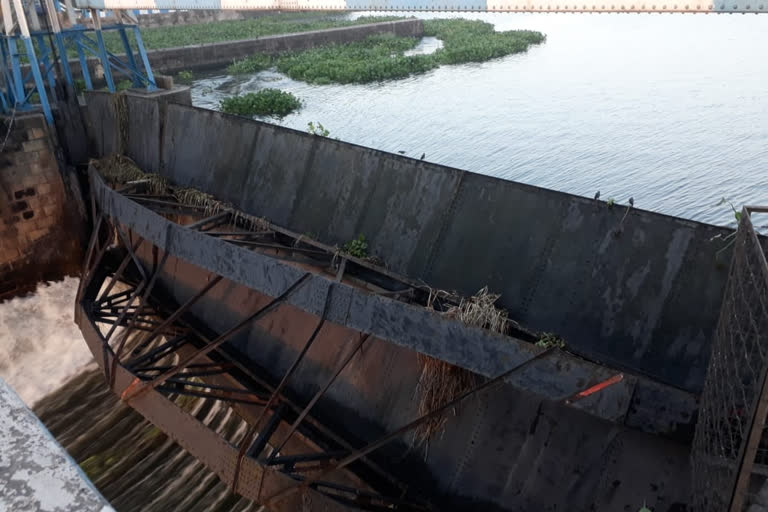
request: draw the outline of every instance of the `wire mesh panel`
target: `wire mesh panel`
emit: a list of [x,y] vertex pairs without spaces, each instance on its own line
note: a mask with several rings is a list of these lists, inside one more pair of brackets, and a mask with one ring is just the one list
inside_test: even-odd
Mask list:
[[730,271],[719,319],[701,401],[692,454],[693,482],[692,504],[695,511],[720,512],[742,510],[755,458],[768,461],[768,445],[762,442],[766,402],[765,377],[768,366],[768,265],[750,218],[751,209],[744,208],[734,242]]

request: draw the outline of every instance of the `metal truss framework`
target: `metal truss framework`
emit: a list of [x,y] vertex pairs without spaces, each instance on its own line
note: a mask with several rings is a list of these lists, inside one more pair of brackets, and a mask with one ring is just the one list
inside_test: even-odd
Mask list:
[[[372,452],[478,393],[488,391],[545,356],[553,349],[543,350],[519,364],[370,443],[357,448],[310,416],[313,408],[371,336],[363,332],[350,341],[350,348],[341,354],[332,374],[306,405],[299,405],[285,394],[288,383],[326,322],[324,314],[278,385],[273,387],[262,373],[242,364],[226,350],[224,344],[234,335],[269,314],[307,283],[310,273],[304,273],[278,296],[221,334],[212,333],[189,316],[189,308],[220,283],[223,277],[214,275],[185,303],[174,307],[156,288],[157,280],[167,260],[168,253],[154,260],[150,269],[137,257],[138,248],[147,241],[123,230],[118,221],[99,211],[87,252],[83,278],[77,294],[76,320],[111,389],[214,471],[237,492],[260,503],[269,510],[347,510],[350,506],[358,510],[434,510],[433,506],[368,458]],[[176,401],[183,395],[226,403],[251,424],[247,432],[236,442],[208,429]],[[219,213],[187,226],[202,231],[229,219]],[[373,486],[357,477],[358,471],[380,485]],[[249,232],[226,235],[222,231],[219,236],[243,236],[249,242]],[[328,289],[324,304],[330,304],[332,288]],[[312,440],[304,435],[307,426],[312,433]],[[110,256],[123,254],[110,265]],[[383,486],[389,494],[376,490]]]
[[[687,430],[697,406],[696,396],[636,375],[598,365],[561,350],[546,352],[532,343],[537,336],[510,322],[508,336],[502,336],[446,319],[433,310],[424,307],[431,293],[429,287],[392,273],[385,269],[259,219],[256,225],[240,212],[225,210],[208,217],[204,209],[180,204],[170,195],[149,194],[137,183],[116,191],[106,186],[93,166],[90,172],[93,203],[101,214],[97,227],[109,216],[126,228],[116,229],[118,241],[129,252],[115,272],[119,279],[127,267],[136,267],[140,279],[134,293],[120,296],[131,303],[139,300],[138,312],[151,297],[157,276],[144,270],[135,254],[141,243],[165,251],[213,274],[211,287],[224,278],[270,297],[280,297],[296,282],[300,289],[285,296],[282,301],[318,317],[318,330],[327,321],[409,348],[465,368],[487,378],[492,378],[526,362],[526,369],[506,379],[509,384],[609,420],[652,433],[673,435],[679,429]],[[110,310],[100,308],[96,317],[123,327],[131,310],[121,311],[110,303]],[[191,216],[200,219],[184,227],[166,218],[162,214]],[[394,316],[415,327],[404,331],[396,324],[374,320]],[[461,299],[442,295],[433,308],[447,308]],[[236,332],[210,335],[219,348]],[[456,348],[468,343],[478,348],[471,358]],[[147,390],[138,380],[125,397]],[[178,319],[181,313],[177,313],[161,326],[165,328]],[[107,247],[103,245],[94,258],[98,261]],[[270,312],[253,312],[250,321]],[[247,230],[238,225],[238,220],[251,223]],[[168,341],[170,350],[183,340]],[[150,318],[136,318],[135,323],[151,322]],[[124,341],[119,341],[116,350],[120,356]],[[162,267],[167,257],[165,253],[158,263]],[[303,351],[309,350],[316,332]],[[166,381],[158,382],[154,386],[167,386]],[[85,285],[93,272],[88,272]],[[198,259],[207,253],[207,260]],[[110,282],[107,292],[115,286]]]
[[[366,456],[308,415],[314,402],[302,408],[284,395],[281,387],[273,388],[257,373],[241,364],[220,347],[228,337],[270,311],[302,283],[298,283],[265,308],[224,334],[212,339],[184,319],[186,309],[219,282],[215,277],[189,302],[169,312],[148,293],[159,268],[155,269],[149,281],[141,280],[118,292],[106,292],[117,282],[131,281],[119,271],[121,266],[109,274],[89,281],[78,307],[79,322],[91,350],[104,371],[105,379],[115,392],[213,470],[238,493],[267,505],[270,510],[303,510],[299,505],[308,495],[319,510],[345,510],[347,504],[366,510],[428,510],[428,505],[401,497],[387,497],[367,485],[340,482],[355,482],[354,478],[333,478],[330,473],[343,469],[339,463],[353,455],[356,462]],[[237,444],[218,433],[207,430],[193,415],[179,407],[177,399],[185,396],[226,403],[251,424],[251,432],[259,434],[247,436]],[[313,440],[306,440],[301,434],[304,426],[316,433]],[[368,470],[394,480],[375,465],[367,464]],[[344,360],[348,362],[366,338],[364,335]],[[270,447],[283,435],[279,450]],[[98,259],[104,256],[103,246],[96,249]],[[287,493],[303,491],[291,500]],[[301,445],[307,452],[294,452]],[[103,285],[107,288],[98,294],[98,287]]]
[[[35,0],[25,6],[21,0],[0,0],[0,10],[3,20],[3,31],[0,37],[0,111],[7,114],[41,109],[49,123],[53,122],[52,107],[61,91],[57,86],[66,84],[72,92],[80,89],[93,90],[94,82],[88,67],[88,57],[98,57],[103,73],[103,80],[110,92],[117,91],[116,77],[124,76],[134,88],[157,89],[138,25],[130,13],[117,11],[108,25],[102,26],[101,18],[95,10],[90,11],[90,26],[77,24],[73,7],[67,4],[68,28],[63,28],[58,13],[61,9],[58,0],[40,0],[45,14],[46,29],[42,30],[35,9]],[[107,51],[103,31],[118,31],[125,54],[120,56]],[[71,54],[78,57],[78,71],[73,70],[69,61]]]
[[[432,510],[432,505],[369,458],[374,451],[472,396],[505,382],[623,425],[654,433],[675,434],[672,418],[692,418],[698,405],[695,397],[625,372],[600,367],[555,348],[542,349],[522,340],[533,334],[516,324],[508,337],[486,339],[483,329],[466,330],[476,348],[471,361],[451,359],[450,345],[467,346],[463,324],[445,319],[433,311],[408,318],[409,331],[392,333],[385,325],[357,320],[351,304],[375,296],[364,308],[393,307],[385,317],[409,316],[425,302],[426,286],[292,232],[228,208],[184,205],[177,201],[171,188],[162,193],[147,191],[147,181],[134,182],[115,190],[106,185],[95,166],[89,168],[95,224],[77,297],[76,319],[112,390],[216,472],[233,490],[274,510],[300,510],[309,499],[313,510],[344,510],[347,505],[368,510]],[[355,444],[314,419],[311,411],[372,337],[393,342],[470,369],[484,377],[482,384],[366,445]],[[244,364],[226,343],[284,303],[315,315],[317,323],[279,382],[252,361]],[[328,321],[354,330],[328,376],[308,402],[300,403],[289,396],[292,379]],[[273,298],[221,332],[214,332],[191,314],[192,307],[226,279]],[[193,397],[227,404],[249,424],[236,440],[211,431],[179,406],[177,397]],[[157,283],[171,255],[207,271],[210,277],[181,305]],[[698,421],[696,446],[701,446],[702,424],[715,428],[715,436],[723,434],[721,417],[712,414],[712,403],[722,405],[705,392],[706,403]],[[743,460],[753,461],[765,414],[763,409],[757,411],[758,426],[741,435]],[[752,284],[768,279],[763,253],[748,222],[751,209],[742,214],[741,244],[749,231],[763,276],[748,275]],[[419,326],[425,325],[431,338],[449,337],[456,343],[418,344]],[[719,453],[704,452],[697,471],[722,466]],[[736,484],[729,478],[726,487],[708,484],[711,492],[731,491]],[[753,397],[765,380],[764,371],[753,378]],[[426,324],[435,321],[453,325],[445,332]],[[751,464],[739,472],[739,488],[744,491],[744,474],[749,475]],[[263,274],[272,288],[246,278]],[[727,416],[746,405],[734,404],[724,409]],[[447,295],[439,297],[449,305],[461,299]],[[765,316],[764,302],[755,301],[757,312]],[[532,346],[514,353],[515,344]],[[512,352],[492,353],[497,345]],[[488,351],[493,354],[489,363],[481,360]],[[337,311],[338,304],[347,304],[342,314]],[[198,259],[210,252],[210,262]],[[743,382],[728,376],[726,383]],[[550,396],[552,388],[566,387]],[[356,297],[345,299],[351,288]],[[169,218],[185,219],[186,225]]]

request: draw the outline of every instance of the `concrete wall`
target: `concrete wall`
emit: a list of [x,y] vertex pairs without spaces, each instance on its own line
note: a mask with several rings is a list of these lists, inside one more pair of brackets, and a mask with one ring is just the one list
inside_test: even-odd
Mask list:
[[420,37],[423,33],[423,24],[421,20],[397,21],[328,29],[292,34],[266,36],[255,39],[206,44],[150,51],[149,58],[153,68],[166,72],[222,67],[234,61],[257,53],[276,54],[289,51],[301,50],[331,44],[338,44],[363,40],[373,34],[392,33],[399,36]]
[[[67,190],[54,154],[51,135],[42,115],[29,115],[15,119],[5,147],[0,156],[0,300],[7,294],[18,292],[42,279],[53,279],[69,273],[76,273],[81,262],[79,231],[72,203],[68,198]],[[0,130],[5,135],[8,118],[0,124]]]
[[[691,391],[701,390],[728,266],[717,263],[715,255],[722,245],[711,238],[729,230],[635,209],[621,222],[627,207],[613,207],[584,198],[407,158],[221,113],[174,104],[161,111],[141,99],[129,100],[130,116],[141,124],[143,143],[128,148],[128,154],[147,170],[160,172],[178,184],[202,189],[252,214],[265,217],[296,232],[312,234],[324,242],[340,245],[362,233],[370,240],[370,250],[390,268],[441,288],[472,294],[485,285],[502,295],[500,301],[512,318],[528,326],[562,335],[572,350],[588,358],[624,367]],[[87,100],[94,146],[102,155],[114,150],[116,134],[108,95],[90,94]]]
[[[413,19],[336,28],[299,33],[268,36],[252,39],[205,44],[148,51],[148,55],[153,71],[172,73],[184,70],[198,70],[222,68],[239,59],[258,53],[276,54],[289,51],[301,50],[329,44],[338,44],[363,40],[373,34],[390,33],[405,37],[421,37],[423,33],[423,21]],[[92,75],[98,78],[104,75],[99,60],[95,58],[89,58],[88,65]],[[69,63],[74,75],[80,76],[80,62],[73,58]]]

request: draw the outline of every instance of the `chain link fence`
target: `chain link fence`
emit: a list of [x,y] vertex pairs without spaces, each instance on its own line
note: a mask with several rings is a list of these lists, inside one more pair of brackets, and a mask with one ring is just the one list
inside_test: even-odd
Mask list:
[[700,404],[699,415],[692,451],[693,484],[692,489],[692,509],[697,512],[741,511],[749,501],[750,481],[755,464],[768,464],[768,440],[764,434],[765,407],[768,403],[768,394],[764,388],[768,363],[768,268],[764,251],[753,227],[750,216],[752,212],[766,210],[745,208],[742,212],[738,229],[733,240],[733,253],[728,281],[713,344],[713,348]]

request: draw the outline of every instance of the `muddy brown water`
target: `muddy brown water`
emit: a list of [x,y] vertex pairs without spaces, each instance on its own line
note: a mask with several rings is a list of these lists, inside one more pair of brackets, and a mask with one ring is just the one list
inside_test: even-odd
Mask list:
[[[121,403],[105,384],[103,374],[93,367],[72,378],[57,390],[39,401],[33,409],[55,437],[81,466],[107,500],[120,512],[157,510],[202,511],[228,511],[241,512],[259,509],[257,505],[232,493],[216,475],[131,408]],[[227,407],[219,407],[214,404],[195,403],[194,408],[197,418],[214,428],[232,431],[241,427],[242,423]]]

